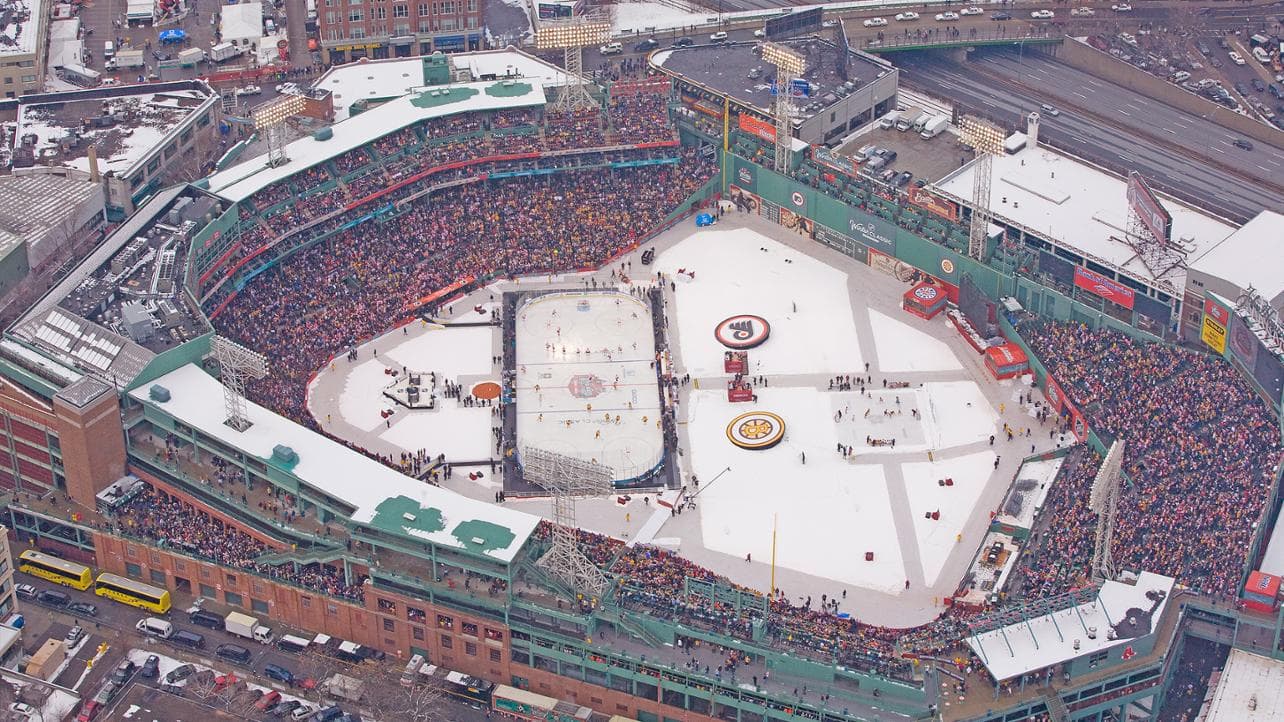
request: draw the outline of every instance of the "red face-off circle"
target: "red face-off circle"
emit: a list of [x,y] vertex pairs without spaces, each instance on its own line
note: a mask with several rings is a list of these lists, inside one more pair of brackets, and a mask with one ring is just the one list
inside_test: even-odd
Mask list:
[[473,386],[471,392],[474,397],[486,400],[494,399],[498,398],[501,392],[501,387],[497,383],[486,381],[488,382],[481,382]]
[[736,349],[749,349],[760,345],[767,340],[770,334],[770,324],[760,316],[744,314],[730,317],[719,323],[715,330],[715,336],[720,343],[729,348]]

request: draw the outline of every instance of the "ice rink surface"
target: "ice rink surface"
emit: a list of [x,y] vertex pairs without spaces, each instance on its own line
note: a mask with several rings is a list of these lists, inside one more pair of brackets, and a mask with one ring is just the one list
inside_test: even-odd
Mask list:
[[649,470],[659,463],[663,455],[658,381],[654,367],[655,349],[652,315],[646,303],[626,293],[611,291],[568,292],[544,294],[526,300],[517,307],[516,336],[517,436],[519,447],[531,446],[611,466],[617,479],[629,479]]
[[[763,317],[772,326],[768,342],[751,351],[751,374],[824,374],[851,373],[863,364],[847,289],[847,274],[750,229],[700,231],[658,255],[654,267],[674,279],[677,334],[685,371],[694,376],[721,375],[724,347],[714,338],[714,329],[724,318],[749,313]],[[694,272],[694,279],[680,272]]]

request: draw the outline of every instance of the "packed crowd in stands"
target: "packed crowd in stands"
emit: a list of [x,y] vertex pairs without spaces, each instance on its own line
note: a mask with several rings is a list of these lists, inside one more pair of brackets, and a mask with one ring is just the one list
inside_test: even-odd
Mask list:
[[576,147],[600,147],[605,145],[601,114],[595,110],[586,110],[570,112],[550,111],[545,112],[544,144],[548,150],[558,150]]
[[199,511],[176,498],[162,494],[150,487],[116,510],[115,526],[120,533],[150,540],[159,546],[173,548],[195,557],[256,573],[333,596],[361,602],[364,598],[364,577],[356,578],[350,583],[344,581],[342,571],[328,565],[314,564],[296,566],[292,564],[269,565],[254,561],[272,549],[248,534]]
[[415,311],[418,299],[461,278],[485,279],[494,275],[540,273],[599,265],[641,238],[710,178],[713,167],[692,151],[677,165],[561,173],[540,178],[481,182],[455,187],[428,202],[413,202],[407,212],[383,224],[375,234],[360,226],[331,237],[327,243],[301,251],[241,290],[215,322],[222,331],[273,358],[273,373],[250,387],[252,398],[300,422],[313,423],[305,408],[305,384],[312,373],[349,346],[374,336]]
[[[1145,570],[1172,576],[1197,591],[1229,598],[1237,593],[1254,529],[1261,518],[1281,455],[1279,428],[1266,406],[1224,359],[1157,343],[1141,342],[1113,329],[1093,330],[1080,323],[1056,323],[1031,319],[1019,328],[1073,403],[1084,412],[1092,429],[1108,444],[1117,437],[1126,440],[1124,470],[1131,480],[1121,494],[1112,555],[1117,566],[1124,569]],[[1076,534],[1049,534],[1048,543],[1075,544]]]
[[1085,448],[1077,448],[1066,457],[1043,503],[1041,518],[1047,520],[1048,527],[1033,534],[1021,559],[1014,584],[1019,586],[1020,596],[1028,598],[1043,598],[1055,596],[1090,583],[1091,563],[1094,549],[1097,515],[1088,507],[1091,487],[1101,463],[1101,457]]
[[609,105],[609,117],[612,128],[626,142],[639,143],[676,140],[672,125],[668,122],[668,93],[640,92],[621,96],[612,96]]
[[360,168],[370,162],[371,158],[369,154],[364,147],[359,147],[335,157],[332,162],[339,175],[344,176]]
[[378,139],[371,144],[379,157],[388,157],[420,142],[421,140],[414,125],[389,134]]

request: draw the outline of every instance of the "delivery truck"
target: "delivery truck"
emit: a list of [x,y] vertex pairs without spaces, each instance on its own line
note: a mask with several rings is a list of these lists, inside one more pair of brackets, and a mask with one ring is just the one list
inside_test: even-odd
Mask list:
[[272,640],[272,630],[260,624],[257,618],[237,612],[231,612],[225,616],[225,631],[240,637],[257,641],[264,644],[269,644]]

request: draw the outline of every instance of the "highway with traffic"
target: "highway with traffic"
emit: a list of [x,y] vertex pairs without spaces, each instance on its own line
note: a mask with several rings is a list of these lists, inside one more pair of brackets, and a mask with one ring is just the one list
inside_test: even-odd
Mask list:
[[1058,116],[1042,111],[1041,140],[1121,174],[1135,169],[1160,190],[1235,221],[1243,222],[1265,208],[1284,212],[1284,149],[1254,141],[1251,151],[1234,144],[1243,138],[1203,117],[1160,103],[1046,58],[1007,50],[980,51],[981,59],[962,64],[941,57],[918,54],[897,56],[902,85],[950,101],[961,109],[987,117],[1010,128],[1024,129],[1026,116],[1046,103],[1058,109]]

